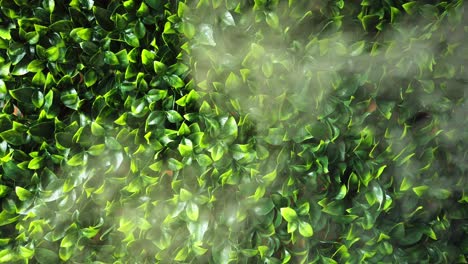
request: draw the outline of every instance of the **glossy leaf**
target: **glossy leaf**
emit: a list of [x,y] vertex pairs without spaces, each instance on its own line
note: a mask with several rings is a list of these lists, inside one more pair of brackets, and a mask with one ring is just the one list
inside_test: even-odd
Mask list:
[[287,207],[283,207],[285,208],[281,208],[281,214],[284,219],[288,222],[293,222],[297,220],[298,218],[297,214],[294,209]]
[[313,231],[312,227],[309,223],[301,221],[299,223],[299,233],[304,237],[309,237],[313,236]]

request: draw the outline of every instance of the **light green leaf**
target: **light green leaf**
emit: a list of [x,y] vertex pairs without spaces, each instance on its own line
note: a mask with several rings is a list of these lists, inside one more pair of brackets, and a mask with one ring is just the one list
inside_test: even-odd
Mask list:
[[224,153],[224,148],[218,144],[217,144],[210,150],[211,152],[211,157],[213,161],[217,161],[221,159],[223,157]]
[[262,177],[262,180],[266,182],[267,183],[271,183],[276,179],[277,173],[276,169]]
[[103,136],[105,134],[105,130],[102,126],[95,122],[92,122],[91,125],[91,133],[95,136]]
[[282,217],[288,222],[293,222],[297,220],[298,218],[297,214],[295,210],[289,207],[284,207],[280,209]]
[[191,199],[192,199],[193,196],[191,192],[183,188],[181,188],[180,191],[180,200],[183,202],[185,202]]
[[415,11],[417,6],[417,2],[415,1],[410,1],[412,2],[408,2],[402,5],[403,9],[410,15],[412,15]]
[[98,156],[102,154],[105,150],[105,144],[97,144],[92,146],[88,149],[88,153],[93,156]]
[[412,189],[415,194],[420,197],[429,189],[429,186],[425,185],[421,185],[423,186],[419,186],[412,188]]
[[305,237],[309,237],[313,236],[313,231],[312,227],[309,223],[302,221],[300,221],[299,224],[299,233],[303,236]]
[[18,197],[20,201],[26,201],[32,198],[33,196],[33,194],[29,191],[19,186],[16,186],[15,189],[16,194]]
[[39,169],[42,167],[42,162],[44,158],[43,156],[38,156],[40,157],[36,157],[31,160],[28,164],[28,169],[34,170]]
[[78,153],[71,157],[67,162],[68,165],[71,166],[78,166],[83,165],[84,161],[83,160],[83,155],[82,153]]
[[185,247],[183,247],[183,248],[179,250],[174,259],[176,261],[185,261],[188,256],[189,252],[189,249]]
[[340,200],[342,199],[346,196],[347,190],[346,184],[343,184],[340,188],[340,189],[336,197],[335,198],[336,200]]
[[39,60],[34,60],[30,62],[27,67],[27,71],[32,72],[36,72],[34,73],[41,71],[44,67],[44,62],[43,62]]
[[141,59],[143,64],[146,65],[152,65],[155,61],[156,55],[152,52],[144,48],[141,54]]
[[236,139],[238,134],[238,128],[236,120],[232,116],[228,118],[228,119],[222,128],[222,135],[225,139],[226,138]]
[[170,110],[166,112],[168,121],[172,123],[182,122],[183,118],[177,111],[174,110]]

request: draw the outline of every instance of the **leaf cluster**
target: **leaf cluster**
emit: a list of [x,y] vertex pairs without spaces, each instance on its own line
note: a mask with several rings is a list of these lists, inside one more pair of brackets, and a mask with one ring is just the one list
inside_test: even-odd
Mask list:
[[222,0],[176,1],[144,0],[106,1],[0,0],[0,263],[378,263],[467,263],[468,247],[466,160],[466,46],[466,31],[463,2],[375,1]]

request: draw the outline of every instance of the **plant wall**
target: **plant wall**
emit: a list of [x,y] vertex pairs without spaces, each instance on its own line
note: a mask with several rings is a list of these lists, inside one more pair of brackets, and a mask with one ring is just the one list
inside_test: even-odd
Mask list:
[[468,263],[468,219],[466,103],[467,20],[464,14],[464,1],[460,1],[227,0],[165,1],[157,0],[97,1],[89,0],[53,1],[0,0],[0,202],[0,263],[454,263]]

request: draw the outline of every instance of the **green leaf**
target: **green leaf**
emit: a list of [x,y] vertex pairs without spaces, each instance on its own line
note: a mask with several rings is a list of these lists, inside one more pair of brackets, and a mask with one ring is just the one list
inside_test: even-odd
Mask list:
[[140,45],[139,39],[138,38],[134,33],[130,32],[129,32],[124,35],[124,39],[127,44],[133,47],[138,48]]
[[361,22],[364,29],[364,30],[368,31],[374,29],[377,24],[379,21],[379,16],[377,15],[367,15],[363,17],[362,16]]
[[271,183],[276,179],[277,175],[277,171],[276,169],[271,172],[267,174],[262,177],[262,180],[267,183]]
[[59,258],[56,252],[45,248],[37,248],[35,249],[35,253],[34,255],[39,264],[43,264],[60,263]]
[[191,155],[193,150],[193,147],[190,145],[179,144],[178,147],[179,153],[180,151],[181,156],[185,157]]
[[76,110],[78,109],[79,99],[77,94],[75,93],[63,93],[60,97],[61,100],[63,104],[69,108]]
[[295,210],[289,207],[284,207],[280,209],[282,217],[288,222],[294,222],[299,219],[298,218],[297,214]]
[[10,70],[11,62],[4,64],[0,62],[0,77],[6,77],[10,74]]
[[179,76],[175,75],[171,75],[169,76],[164,76],[164,78],[171,87],[177,88],[181,88],[185,86],[185,84],[184,82]]
[[30,62],[27,67],[27,71],[32,72],[37,72],[41,71],[44,67],[44,63],[42,61],[38,60],[34,60]]
[[173,158],[170,158],[168,161],[168,166],[170,170],[175,171],[181,170],[184,166],[185,165],[181,162]]
[[417,2],[416,1],[412,1],[410,2],[404,3],[402,6],[405,11],[410,15],[412,15],[416,10],[417,6]]
[[9,92],[12,97],[17,100],[23,102],[30,102],[32,96],[35,91],[36,90],[30,87],[25,87],[27,88],[22,88],[11,90]]
[[166,111],[167,118],[169,122],[174,123],[180,122],[184,119],[183,118],[177,111],[173,110],[168,110],[170,111]]
[[5,83],[1,78],[0,81],[0,98],[3,98],[3,94],[6,94],[7,92],[7,88]]
[[229,90],[236,90],[240,88],[242,83],[241,83],[240,79],[235,73],[231,72],[227,78],[225,84],[226,89]]
[[267,23],[270,27],[275,29],[279,27],[279,19],[277,14],[273,12],[268,12],[266,15],[266,21]]
[[105,130],[102,126],[95,122],[92,122],[91,125],[91,133],[95,136],[101,136],[105,135]]
[[135,25],[134,32],[138,39],[142,39],[146,34],[146,29],[144,24],[140,21],[138,21]]
[[272,145],[276,145],[277,146],[283,144],[283,140],[285,136],[285,130],[282,128],[269,128],[267,137],[265,137],[265,141],[270,144]]
[[25,144],[27,141],[26,134],[21,132],[14,129],[10,129],[0,133],[0,137],[8,143],[12,145],[17,146]]
[[191,200],[193,196],[191,192],[183,188],[181,188],[180,191],[180,199],[183,203],[184,202]]
[[106,51],[104,54],[104,61],[106,64],[113,65],[119,65],[120,63],[117,56],[112,52],[110,51]]
[[4,197],[5,196],[9,193],[10,188],[8,186],[2,185],[0,183],[0,198]]
[[105,143],[106,147],[112,150],[119,150],[123,147],[122,146],[115,138],[111,137],[105,137]]
[[[358,56],[362,54],[364,50],[366,42],[364,41],[359,41],[357,42],[352,44],[349,48],[351,50],[350,55],[353,56]],[[351,93],[350,95],[352,95]]]
[[36,108],[41,108],[44,103],[44,94],[39,90],[37,90],[33,92],[31,99],[33,104]]
[[111,14],[111,12],[103,8],[97,6],[93,6],[93,12],[97,22],[104,30],[108,31],[112,31],[114,28],[114,23],[110,20]]
[[97,79],[97,75],[95,71],[94,70],[90,70],[86,72],[84,76],[84,81],[86,86],[89,87],[96,83]]
[[221,145],[217,144],[210,150],[211,154],[211,157],[213,161],[217,161],[221,159],[223,157],[224,153],[224,149]]
[[335,198],[336,200],[340,200],[344,198],[346,196],[347,192],[347,188],[345,184],[343,184],[340,188],[339,192],[338,193]]
[[36,157],[31,160],[28,164],[28,169],[34,170],[39,169],[41,168],[43,163],[44,157],[42,156],[38,157]]
[[18,197],[20,201],[25,201],[30,200],[33,196],[33,194],[29,191],[21,187],[17,186],[16,185],[15,190],[16,194]]
[[187,247],[183,247],[183,248],[179,250],[174,259],[174,260],[179,262],[181,261],[185,261],[188,256],[189,252],[189,249]]
[[137,17],[143,17],[148,15],[149,11],[148,6],[143,2],[142,2],[136,13]]
[[199,217],[199,210],[198,205],[192,202],[189,202],[186,207],[186,213],[188,218],[192,221],[197,221]]
[[392,6],[390,7],[391,11],[391,18],[390,22],[393,23],[396,21],[396,17],[400,14],[400,10],[397,8]]
[[253,210],[256,214],[260,216],[264,216],[271,212],[273,210],[274,206],[274,204],[272,200],[268,198],[260,198],[253,208]]
[[196,160],[201,167],[206,167],[212,164],[213,161],[212,160],[208,155],[204,154],[200,154],[196,156]]
[[164,72],[165,72],[167,68],[165,64],[159,61],[154,61],[153,63],[154,71],[158,74],[164,74]]
[[69,260],[72,256],[74,251],[72,247],[60,247],[59,252],[59,256],[62,261],[65,261]]
[[44,3],[43,4],[44,8],[48,10],[50,12],[48,13],[53,13],[55,8],[55,1],[53,0],[46,0],[42,2]]
[[199,27],[199,34],[197,37],[198,42],[202,45],[212,46],[216,46],[216,43],[214,39],[212,26],[207,24],[201,24]]
[[152,52],[144,48],[141,54],[141,60],[143,64],[148,66],[149,65],[153,65],[155,61],[156,55]]
[[6,225],[13,223],[17,221],[19,217],[17,214],[13,214],[6,211],[7,210],[2,210],[0,213],[0,227]]
[[67,33],[73,30],[73,22],[69,20],[60,20],[54,23],[49,26],[49,29],[55,32],[65,32]]
[[47,58],[48,60],[53,62],[58,61],[62,54],[61,49],[56,46],[53,46],[49,48],[46,51]]
[[105,144],[97,144],[92,146],[88,149],[88,153],[93,156],[98,156],[102,154],[105,150]]
[[23,61],[15,65],[11,73],[12,75],[16,76],[20,76],[24,75],[28,73],[27,64],[26,65]]
[[92,33],[93,33],[92,29],[88,28],[74,28],[70,33],[71,36],[75,39],[79,41],[83,40],[86,41],[90,41],[92,37]]
[[287,231],[288,233],[292,233],[296,231],[298,227],[298,222],[296,221],[291,221],[293,222],[288,222],[287,225]]
[[82,153],[78,153],[71,157],[67,162],[68,165],[73,167],[82,165],[84,164],[83,155]]
[[421,185],[423,186],[419,186],[412,188],[412,189],[415,194],[420,197],[429,189],[429,186],[425,185]]
[[303,203],[299,206],[297,210],[299,215],[307,215],[309,212],[310,208],[310,204],[307,202],[305,202]]
[[238,128],[236,120],[235,121],[234,117],[230,116],[222,127],[221,134],[225,139],[229,139],[233,140],[237,138],[238,134]]
[[313,231],[312,227],[309,223],[302,221],[300,221],[299,224],[299,233],[304,237],[309,237],[313,236]]
[[145,3],[152,8],[156,10],[160,10],[162,8],[163,4],[162,0],[144,0]]
[[181,30],[184,35],[189,39],[193,39],[196,33],[196,29],[194,25],[191,23],[187,22],[183,22],[181,26]]
[[204,255],[208,250],[208,249],[201,247],[202,243],[203,242],[198,242],[197,244],[197,242],[193,244],[192,249],[194,253],[198,256]]

